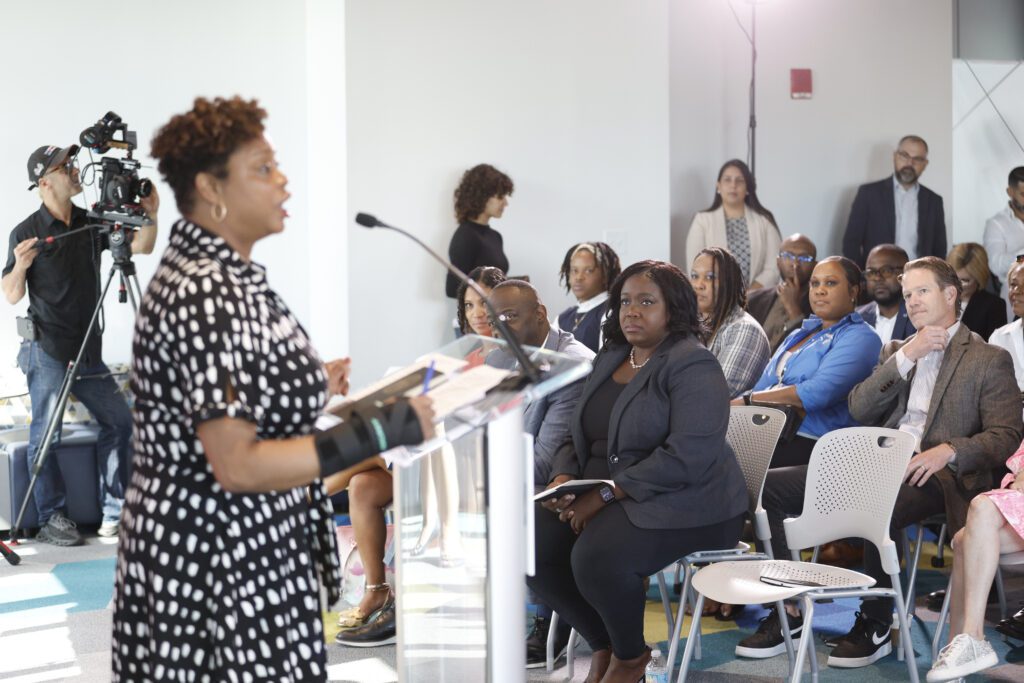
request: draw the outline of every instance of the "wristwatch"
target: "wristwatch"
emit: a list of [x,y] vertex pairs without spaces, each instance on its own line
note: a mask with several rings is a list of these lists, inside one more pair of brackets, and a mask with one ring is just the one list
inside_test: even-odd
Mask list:
[[598,491],[602,499],[605,504],[609,504],[615,500],[615,494],[612,488],[607,485],[599,487]]

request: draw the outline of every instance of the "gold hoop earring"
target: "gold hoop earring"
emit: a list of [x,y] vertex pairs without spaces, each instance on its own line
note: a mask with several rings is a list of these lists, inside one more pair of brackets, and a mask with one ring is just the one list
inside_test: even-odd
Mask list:
[[218,224],[225,220],[228,213],[228,209],[224,203],[218,203],[211,206],[211,216]]

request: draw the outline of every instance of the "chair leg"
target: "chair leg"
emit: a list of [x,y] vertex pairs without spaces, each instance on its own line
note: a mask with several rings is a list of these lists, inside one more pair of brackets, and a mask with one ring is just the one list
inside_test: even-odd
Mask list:
[[943,634],[947,624],[947,619],[950,608],[952,581],[951,578],[947,583],[946,591],[944,599],[936,625],[931,648],[932,662],[934,663],[937,658],[938,652],[941,648],[943,640]]
[[[806,632],[803,632],[796,653],[795,661],[791,671],[790,679],[791,683],[799,683],[803,672],[803,665],[808,649],[811,644]],[[813,615],[814,608],[813,603],[805,597],[803,614],[804,628],[806,630],[811,622]],[[781,623],[786,624],[785,613],[779,615]],[[812,680],[814,680],[815,672],[813,663],[812,666]]]
[[795,655],[792,639],[792,635],[789,628],[788,620],[782,617],[786,614],[784,601],[780,601],[775,602],[775,607],[779,616],[781,628],[786,648],[788,662],[791,669],[794,667]]
[[[678,649],[678,644],[681,636],[682,626],[685,619],[685,608],[688,596],[691,590],[690,580],[692,575],[689,563],[679,563],[676,568],[682,570],[683,580],[680,593],[680,602],[673,627],[670,631],[670,638],[668,658],[669,672],[670,681]],[[698,642],[701,627],[699,618],[694,618],[697,625]]]
[[677,595],[680,594],[681,588],[681,568],[679,564],[680,563],[676,563],[673,584],[673,589]]
[[815,546],[813,550],[812,555],[810,562],[813,563],[818,563],[818,559],[820,550],[820,546]]
[[696,616],[703,609],[704,599],[703,594],[698,593],[694,605],[694,616],[691,621],[691,626],[684,650],[683,661],[681,662],[679,672],[677,678],[677,683],[684,683],[693,654],[694,646],[696,635],[700,628],[700,619]]
[[[905,545],[904,557],[908,558],[907,571],[908,579],[907,583],[905,608],[911,618],[915,615],[915,604],[916,582],[917,571],[922,549],[924,528],[922,524],[917,524],[917,539],[912,557],[906,552],[907,548]],[[906,533],[905,530],[901,532],[906,542]]]
[[995,581],[998,599],[1000,614],[1000,619],[1007,619],[1007,607],[1004,582],[1002,577],[1001,568],[997,565],[995,577]]
[[576,643],[578,639],[578,632],[573,628],[570,633],[569,639],[567,645],[566,655],[567,663],[567,680],[571,682],[574,677],[574,652]]
[[667,582],[664,575],[664,570],[660,570],[657,574],[657,578],[660,595],[664,611],[668,630],[671,631],[673,624],[673,618],[671,605],[668,591]]
[[937,551],[936,556],[932,561],[932,566],[935,568],[940,568],[944,566],[944,549],[946,541],[947,528],[946,524],[942,524],[939,533],[937,541]]
[[898,571],[897,574],[892,576],[893,587],[896,594],[896,598],[895,602],[900,624],[900,637],[902,649],[905,655],[905,658],[911,683],[919,683],[919,679],[917,669],[909,621],[902,591],[899,581]]
[[554,648],[556,640],[556,633],[559,622],[559,615],[553,610],[549,626],[549,631],[546,643],[546,664],[545,668],[547,673],[551,673],[554,669]]

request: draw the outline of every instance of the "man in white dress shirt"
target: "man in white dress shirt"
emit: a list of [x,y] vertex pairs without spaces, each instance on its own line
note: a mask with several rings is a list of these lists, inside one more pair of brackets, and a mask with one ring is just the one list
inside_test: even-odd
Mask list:
[[[1001,296],[1006,300],[1008,295],[1007,282],[1007,273],[1016,260],[1017,255],[1024,254],[1024,165],[1013,169],[1009,174],[1007,191],[1008,199],[1007,206],[986,221],[983,239],[984,246],[988,254],[990,269],[1003,281]],[[1008,319],[1012,316],[1008,305]]]
[[881,339],[883,346],[893,340],[902,340],[914,333],[915,329],[908,316],[904,302],[900,280],[904,267],[909,260],[906,252],[900,247],[894,244],[882,244],[873,248],[867,258],[866,267],[863,272],[867,285],[867,290],[873,301],[857,308],[857,311],[867,323],[873,327]]

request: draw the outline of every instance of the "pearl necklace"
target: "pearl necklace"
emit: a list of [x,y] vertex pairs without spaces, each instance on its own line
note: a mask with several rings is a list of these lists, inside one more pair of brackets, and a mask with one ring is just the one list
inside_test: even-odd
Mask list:
[[641,369],[650,361],[651,357],[649,356],[644,362],[639,365],[635,363],[635,345],[631,350],[629,356],[629,361],[630,365],[633,370],[637,370]]

